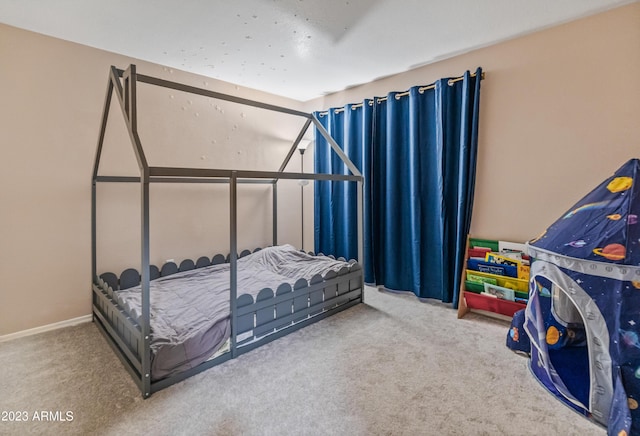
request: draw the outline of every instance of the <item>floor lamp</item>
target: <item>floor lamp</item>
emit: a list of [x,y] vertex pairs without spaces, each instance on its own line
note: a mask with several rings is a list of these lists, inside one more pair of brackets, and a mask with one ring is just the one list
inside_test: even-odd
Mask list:
[[[304,187],[309,184],[309,180],[301,180],[298,182],[301,188],[301,248],[304,252]],[[304,173],[304,153],[308,147],[311,143],[311,141],[302,139],[298,145],[298,149],[300,153],[301,159],[301,173]]]

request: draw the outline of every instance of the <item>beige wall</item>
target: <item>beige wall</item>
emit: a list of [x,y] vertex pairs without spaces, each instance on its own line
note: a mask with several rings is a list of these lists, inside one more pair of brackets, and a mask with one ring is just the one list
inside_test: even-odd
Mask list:
[[[136,62],[139,72],[256,100],[299,109],[299,102],[159,66],[6,26],[0,24],[0,187],[0,336],[89,314],[91,277],[90,210],[91,175],[109,66],[125,67]],[[298,118],[144,85],[139,86],[139,131],[151,165],[277,170],[304,121]],[[179,260],[229,251],[228,187],[224,185],[151,185],[151,261],[160,265],[168,258]],[[99,185],[99,272],[139,265],[139,191],[137,185]],[[244,185],[239,188],[239,249],[271,243],[271,200],[269,187]],[[137,166],[118,106],[112,106],[101,174],[118,175],[137,174]],[[279,242],[300,245],[300,212],[299,187],[293,182],[281,184],[279,195]],[[290,170],[299,170],[299,157],[290,164]]]
[[395,91],[402,91],[412,86],[428,84],[442,77],[455,76],[481,65],[486,72],[486,78],[482,83],[476,192],[471,234],[478,236],[523,241],[535,237],[572,205],[630,158],[640,155],[640,2],[478,50],[306,103],[308,110],[324,109]]

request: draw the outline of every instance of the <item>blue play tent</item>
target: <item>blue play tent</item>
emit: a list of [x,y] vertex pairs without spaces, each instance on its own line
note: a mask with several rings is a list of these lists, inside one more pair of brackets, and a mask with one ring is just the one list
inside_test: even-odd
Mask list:
[[537,238],[529,242],[529,252],[532,257],[530,280],[530,299],[526,311],[525,328],[531,340],[531,371],[544,387],[569,406],[608,428],[608,434],[617,436],[640,435],[640,222],[640,190],[636,184],[640,169],[640,161],[633,158],[576,204]]

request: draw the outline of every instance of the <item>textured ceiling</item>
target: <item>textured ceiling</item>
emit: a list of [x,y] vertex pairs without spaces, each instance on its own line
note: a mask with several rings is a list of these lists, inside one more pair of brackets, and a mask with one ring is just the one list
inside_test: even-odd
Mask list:
[[629,0],[430,0],[343,0],[339,1],[283,0],[136,0],[0,0],[0,22],[71,41],[289,97],[303,101],[396,73],[543,28],[633,2]]

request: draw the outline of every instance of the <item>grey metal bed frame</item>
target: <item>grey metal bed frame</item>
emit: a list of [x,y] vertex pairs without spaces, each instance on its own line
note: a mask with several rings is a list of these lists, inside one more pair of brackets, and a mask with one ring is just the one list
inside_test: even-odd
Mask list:
[[[363,176],[313,114],[220,93],[136,73],[136,66],[132,64],[125,71],[112,66],[110,70],[92,177],[92,311],[94,321],[139,387],[144,398],[157,391],[312,323],[362,302],[364,285],[362,262],[363,258]],[[150,280],[161,274],[158,268],[150,264],[149,225],[149,188],[151,183],[228,183],[230,188],[230,253],[226,259],[230,264],[230,314],[231,328],[230,351],[188,370],[158,381],[152,381],[150,374]],[[272,184],[273,216],[273,245],[277,245],[277,184],[280,179],[325,180],[357,182],[358,262],[338,272],[315,277],[308,282],[302,278],[293,287],[282,285],[276,290],[264,289],[255,300],[247,294],[237,296],[237,185],[245,183]],[[193,168],[149,167],[137,130],[137,82],[144,83],[305,118],[306,122],[294,141],[280,168],[277,172]],[[141,191],[141,272],[131,269],[125,270],[118,279],[115,274],[97,275],[97,183],[139,183]],[[98,175],[109,111],[114,91],[120,106],[139,167],[140,177]],[[352,174],[316,174],[283,172],[312,122]],[[141,316],[135,321],[113,298],[114,291],[125,282],[141,285]],[[204,266],[202,257],[198,262],[184,261],[185,268]],[[177,265],[165,264],[164,275],[179,271]],[[219,262],[222,255],[212,258],[213,263]]]

